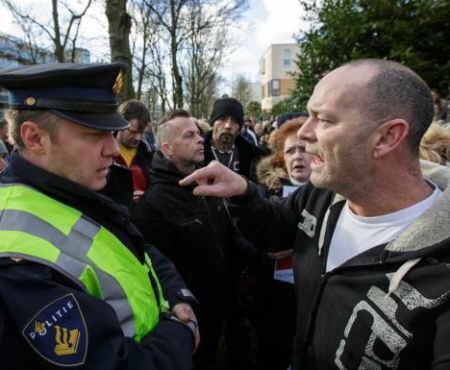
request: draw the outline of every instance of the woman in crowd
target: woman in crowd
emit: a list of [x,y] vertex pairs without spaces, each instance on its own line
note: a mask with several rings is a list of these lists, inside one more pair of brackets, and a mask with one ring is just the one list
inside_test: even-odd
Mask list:
[[285,196],[297,187],[303,185],[309,180],[310,170],[311,155],[305,152],[305,146],[306,142],[297,138],[297,132],[302,125],[306,121],[306,117],[298,117],[283,124],[282,127],[275,132],[275,136],[271,141],[270,145],[273,153],[272,155],[263,159],[259,164],[257,168],[257,177],[263,192],[269,196],[274,195],[281,196]]
[[450,148],[450,131],[446,128],[436,123],[432,123],[429,128],[423,137],[421,141],[420,148],[420,158],[423,159],[441,164],[446,165],[449,160]]

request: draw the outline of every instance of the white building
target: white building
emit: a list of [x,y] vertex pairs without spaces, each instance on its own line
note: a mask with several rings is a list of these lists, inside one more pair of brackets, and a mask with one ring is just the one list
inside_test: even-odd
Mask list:
[[300,49],[298,44],[274,44],[269,46],[263,55],[260,60],[260,72],[262,76],[261,87],[261,92],[262,96],[261,105],[263,111],[270,112],[275,104],[291,96],[291,91],[296,87],[296,80],[288,73],[298,71],[296,60]]

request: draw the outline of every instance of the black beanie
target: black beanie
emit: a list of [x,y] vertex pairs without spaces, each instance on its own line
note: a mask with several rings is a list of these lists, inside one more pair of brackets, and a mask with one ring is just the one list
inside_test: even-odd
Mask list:
[[227,97],[225,98],[217,99],[214,103],[212,111],[209,122],[212,127],[214,123],[218,118],[228,116],[235,118],[235,119],[241,128],[243,124],[244,113],[242,104],[236,99]]

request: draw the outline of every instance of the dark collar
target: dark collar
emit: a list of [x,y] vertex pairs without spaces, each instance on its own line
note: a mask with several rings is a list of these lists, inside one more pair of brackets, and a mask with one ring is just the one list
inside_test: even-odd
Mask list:
[[[152,162],[152,167],[150,179],[150,184],[163,183],[172,183],[178,186],[178,182],[182,179],[189,175],[183,173],[170,161],[158,150],[154,156]],[[194,189],[197,185],[195,182],[191,184],[183,187],[189,189]],[[201,166],[196,166],[197,169]]]

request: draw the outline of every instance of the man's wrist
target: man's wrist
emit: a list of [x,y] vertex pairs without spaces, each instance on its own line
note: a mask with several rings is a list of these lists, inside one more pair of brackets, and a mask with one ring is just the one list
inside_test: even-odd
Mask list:
[[243,194],[235,196],[228,198],[228,201],[233,204],[238,205],[244,205],[252,200],[257,190],[253,183],[248,180],[244,177],[242,178],[247,182],[247,186],[245,191]]

